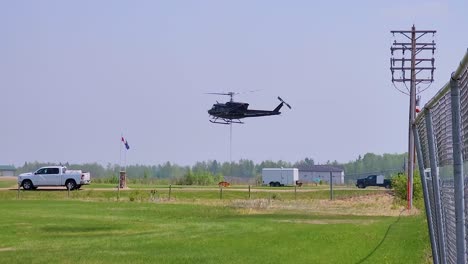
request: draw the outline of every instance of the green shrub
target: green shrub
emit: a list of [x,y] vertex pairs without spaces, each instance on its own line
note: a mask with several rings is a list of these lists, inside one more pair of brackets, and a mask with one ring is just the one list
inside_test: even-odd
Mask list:
[[132,190],[129,194],[129,200],[133,202],[134,201],[144,201],[149,199],[150,197],[150,193],[146,191],[138,190]]
[[107,183],[116,184],[119,182],[119,178],[117,174],[112,174],[111,176],[105,177],[98,177],[94,178],[93,176],[92,181],[94,183],[102,183],[109,184]]
[[282,200],[281,195],[278,193],[274,193],[271,195],[271,199],[276,200]]
[[207,171],[192,171],[190,170],[181,178],[176,179],[176,184],[181,185],[212,185],[224,180],[224,178],[221,174],[213,175],[211,172]]
[[394,192],[395,197],[401,200],[406,200],[407,198],[407,176],[404,174],[396,174],[398,175],[393,175],[391,179],[392,185]]
[[[396,175],[393,175],[391,179],[395,197],[400,202],[407,201],[407,175],[400,173]],[[415,171],[413,175],[413,205],[418,208],[422,209],[424,204],[423,201],[423,193],[421,180],[419,172]]]

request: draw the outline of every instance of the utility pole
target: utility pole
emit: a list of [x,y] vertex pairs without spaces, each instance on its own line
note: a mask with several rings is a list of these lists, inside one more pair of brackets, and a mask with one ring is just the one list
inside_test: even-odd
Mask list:
[[[390,68],[392,75],[392,82],[399,91],[410,96],[409,117],[408,152],[407,167],[406,165],[408,179],[407,194],[407,201],[408,199],[407,210],[412,209],[413,193],[413,177],[415,158],[415,149],[412,125],[415,119],[416,111],[416,86],[422,83],[429,84],[434,81],[434,53],[436,46],[434,39],[435,30],[416,30],[414,24],[410,30],[401,30],[391,31],[393,36],[402,38],[405,41],[399,42],[395,39],[390,49],[391,51]],[[395,84],[395,82],[404,84],[406,91],[398,88]],[[427,36],[427,34],[432,34],[432,42],[423,41]],[[431,75],[419,79],[417,75],[424,72]],[[401,72],[400,76],[396,78],[394,75],[395,71]],[[427,59],[428,52],[432,51],[432,57]],[[406,85],[407,82],[411,83],[409,89]],[[408,38],[410,42],[406,42]],[[407,52],[410,52],[409,57]],[[421,92],[426,89],[418,91]],[[409,72],[409,78],[407,77]],[[408,66],[408,61],[410,65]]]

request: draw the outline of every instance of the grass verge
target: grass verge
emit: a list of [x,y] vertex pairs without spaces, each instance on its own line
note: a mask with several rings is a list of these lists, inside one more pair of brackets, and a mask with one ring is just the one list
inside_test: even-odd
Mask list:
[[326,215],[305,212],[292,214],[288,211],[277,210],[273,212],[266,211],[262,214],[249,214],[232,207],[222,206],[208,206],[189,204],[172,204],[61,200],[0,200],[0,210],[2,214],[0,221],[0,263],[7,263],[361,263],[424,263],[428,244],[427,229],[422,216],[389,217],[376,216]]

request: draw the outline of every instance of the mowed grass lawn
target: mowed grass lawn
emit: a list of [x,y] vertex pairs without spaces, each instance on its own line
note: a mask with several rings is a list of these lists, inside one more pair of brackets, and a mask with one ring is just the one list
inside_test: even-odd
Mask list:
[[17,187],[17,181],[15,180],[9,180],[11,179],[6,180],[0,179],[0,188],[8,188]]
[[364,216],[324,216],[307,213],[273,212],[250,213],[227,206],[217,206],[163,203],[60,200],[0,200],[0,263],[257,263],[423,263],[427,261],[428,245],[427,227],[423,216],[386,217]]

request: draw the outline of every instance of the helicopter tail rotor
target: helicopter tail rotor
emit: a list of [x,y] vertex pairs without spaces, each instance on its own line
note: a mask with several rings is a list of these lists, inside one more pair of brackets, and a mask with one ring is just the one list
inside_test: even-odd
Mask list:
[[280,97],[278,95],[278,100],[279,100],[284,104],[290,109],[291,109],[291,106],[287,103]]

